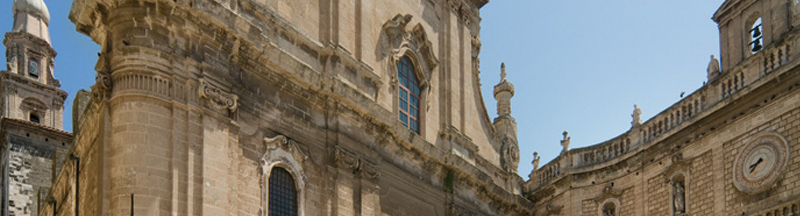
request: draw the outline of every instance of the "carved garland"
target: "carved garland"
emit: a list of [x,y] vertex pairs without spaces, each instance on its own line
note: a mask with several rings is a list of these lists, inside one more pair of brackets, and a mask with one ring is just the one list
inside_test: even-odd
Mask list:
[[350,170],[351,172],[360,176],[364,176],[370,179],[375,180],[379,178],[381,174],[378,169],[376,164],[370,162],[364,159],[360,156],[350,151],[340,147],[336,145],[335,150],[334,160],[337,166]]
[[228,93],[218,87],[214,86],[208,82],[204,80],[200,80],[200,85],[198,91],[200,98],[205,98],[211,103],[209,103],[212,108],[219,110],[228,110],[231,112],[235,112],[238,107],[238,96],[234,94]]

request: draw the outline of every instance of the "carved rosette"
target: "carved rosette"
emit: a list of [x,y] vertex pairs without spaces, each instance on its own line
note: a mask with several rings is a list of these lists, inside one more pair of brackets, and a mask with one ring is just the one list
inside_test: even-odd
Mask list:
[[352,152],[338,146],[335,149],[334,161],[338,167],[348,170],[354,174],[365,177],[369,179],[375,180],[379,178],[381,174],[376,164],[370,162],[366,160],[362,157]]
[[790,158],[790,148],[785,138],[777,133],[761,133],[751,140],[742,150],[736,158],[733,169],[733,182],[737,189],[743,192],[750,193],[759,193],[767,190],[772,187],[779,178],[785,169]]
[[202,100],[202,98],[207,99],[209,105],[213,108],[221,111],[226,110],[231,112],[235,112],[238,107],[238,97],[237,95],[226,92],[220,88],[213,85],[204,80],[200,80],[200,85],[198,90],[198,94]]

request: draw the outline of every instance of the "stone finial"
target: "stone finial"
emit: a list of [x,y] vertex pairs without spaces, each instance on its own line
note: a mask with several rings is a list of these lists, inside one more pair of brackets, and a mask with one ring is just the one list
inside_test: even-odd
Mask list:
[[507,75],[504,62],[501,65],[501,80],[494,88],[494,96],[497,101],[497,112],[498,116],[510,115],[511,111],[510,99],[514,96],[514,88],[513,84],[506,79],[506,75]]
[[568,136],[568,132],[566,131],[564,131],[563,134],[563,139],[561,140],[561,144],[563,148],[562,152],[561,153],[563,154],[567,152],[568,152],[570,143],[571,137]]
[[708,74],[707,75],[709,80],[710,80],[717,77],[720,73],[720,63],[718,59],[716,59],[714,55],[711,55],[710,57],[710,61],[708,65],[707,70]]
[[504,61],[502,64],[501,62],[501,82],[506,80],[506,75],[507,77],[506,69]]
[[632,120],[633,119],[631,123],[633,128],[634,127],[641,125],[641,121],[640,117],[642,112],[638,105],[634,104],[634,110],[631,116],[632,116]]
[[534,152],[533,155],[533,159],[532,163],[534,172],[536,170],[538,170],[540,160],[540,156],[538,156],[538,152]]

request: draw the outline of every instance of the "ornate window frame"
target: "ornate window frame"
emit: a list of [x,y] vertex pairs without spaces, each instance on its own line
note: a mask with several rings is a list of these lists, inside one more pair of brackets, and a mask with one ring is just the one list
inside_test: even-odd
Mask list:
[[614,189],[613,182],[609,185],[605,186],[601,192],[598,196],[593,199],[598,205],[597,211],[597,215],[604,216],[604,212],[605,206],[609,204],[613,204],[615,211],[615,215],[619,215],[619,212],[621,208],[620,202],[623,191],[622,189]]
[[420,88],[419,115],[419,135],[424,135],[426,120],[426,114],[430,107],[430,78],[432,73],[438,65],[439,61],[435,56],[433,50],[432,42],[427,38],[427,34],[423,26],[419,23],[410,30],[406,29],[413,16],[411,15],[405,15],[397,14],[394,18],[386,22],[383,26],[383,31],[387,37],[388,46],[391,50],[389,61],[387,66],[391,81],[389,86],[393,101],[393,113],[399,114],[399,95],[398,91],[399,87],[398,66],[403,58],[408,58],[411,62]]
[[598,215],[601,216],[605,216],[605,214],[606,206],[611,205],[613,205],[614,213],[615,215],[619,215],[620,205],[619,199],[607,199],[601,203],[600,204],[598,210]]
[[296,142],[282,135],[278,135],[272,138],[264,138],[265,152],[261,158],[261,179],[260,179],[262,199],[262,215],[268,215],[269,205],[269,178],[273,168],[278,167],[282,168],[289,172],[295,180],[295,184],[297,191],[297,199],[298,215],[305,216],[305,184],[307,181],[307,177],[303,171],[302,164],[308,157]]

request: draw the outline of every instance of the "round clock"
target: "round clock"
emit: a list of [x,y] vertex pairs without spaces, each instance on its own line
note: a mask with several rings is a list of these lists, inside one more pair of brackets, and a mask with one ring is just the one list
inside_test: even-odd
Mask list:
[[785,168],[789,158],[790,151],[788,143],[781,135],[774,133],[763,133],[758,135],[747,144],[738,155],[735,161],[733,172],[733,181],[738,190],[749,193],[757,193],[762,192],[770,188],[780,176]]

